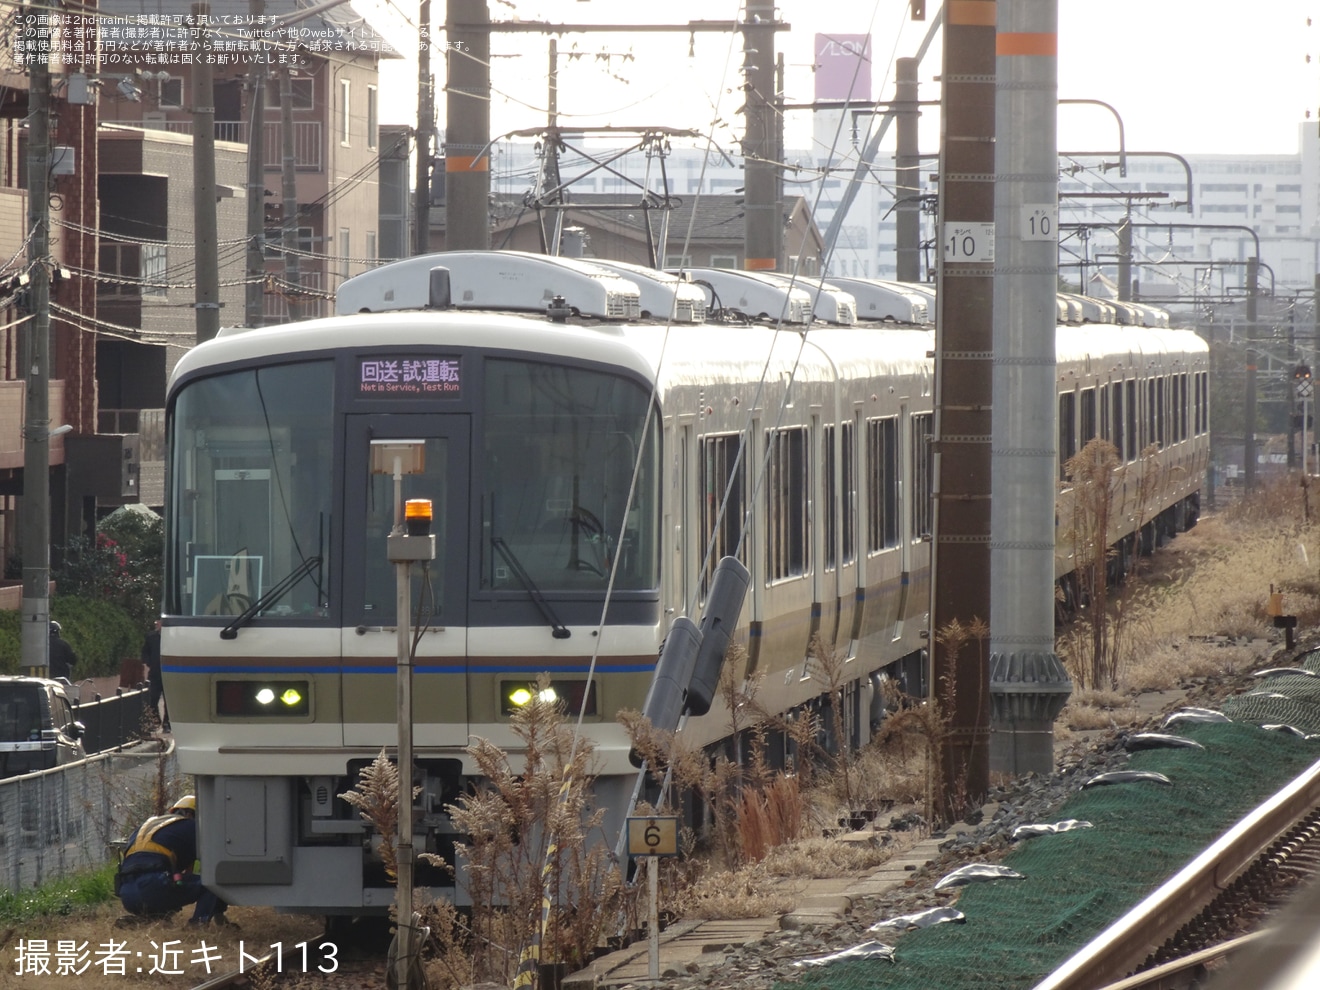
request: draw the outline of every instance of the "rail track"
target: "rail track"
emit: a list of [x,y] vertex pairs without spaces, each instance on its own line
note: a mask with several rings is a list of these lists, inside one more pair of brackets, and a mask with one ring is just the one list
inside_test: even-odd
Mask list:
[[[1314,765],[1259,807],[1191,863],[1037,985],[1035,990],[1172,990],[1203,985],[1208,973],[1231,963],[1245,949],[1268,938],[1259,928],[1263,919],[1320,872],[1320,763]],[[1253,982],[1238,982],[1236,986],[1260,986]]]

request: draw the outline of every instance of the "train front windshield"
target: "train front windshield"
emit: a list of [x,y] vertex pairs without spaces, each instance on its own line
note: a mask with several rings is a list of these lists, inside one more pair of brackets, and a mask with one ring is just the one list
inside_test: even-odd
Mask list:
[[517,588],[529,582],[543,591],[603,590],[617,554],[619,563],[615,587],[623,591],[655,588],[657,578],[654,545],[654,442],[649,445],[637,483],[640,497],[628,502],[650,397],[634,383],[614,376],[580,369],[515,361],[487,361],[483,461],[481,588],[489,590]]
[[238,371],[202,379],[183,390],[175,403],[172,440],[166,608],[172,615],[242,615],[265,591],[298,572],[287,592],[262,611],[278,615],[322,615],[330,604],[329,555],[334,459],[334,363],[328,360]]
[[539,595],[599,602],[613,570],[615,591],[653,593],[658,587],[657,427],[645,385],[611,372],[535,361],[468,355],[454,359],[460,385],[443,399],[398,395],[379,399],[336,383],[336,362],[331,359],[232,371],[197,379],[180,389],[172,411],[167,608],[173,615],[238,615],[257,602],[256,619],[299,617],[376,625],[393,620],[396,584],[382,547],[393,517],[393,479],[370,473],[369,446],[384,438],[424,440],[425,474],[405,476],[403,497],[433,500],[440,557],[424,584],[430,619],[444,625],[483,620],[472,611],[473,600]]

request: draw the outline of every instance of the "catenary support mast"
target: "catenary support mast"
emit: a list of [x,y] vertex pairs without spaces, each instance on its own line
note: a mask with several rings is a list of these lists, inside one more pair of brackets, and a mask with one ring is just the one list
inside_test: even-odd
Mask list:
[[[990,713],[989,668],[975,624],[990,622],[989,579],[993,265],[994,261],[995,51],[996,3],[992,0],[960,0],[945,9],[940,188],[937,233],[939,244],[934,411],[933,474],[934,517],[931,576],[931,691],[949,724],[942,750],[942,809],[947,813],[963,802],[977,803],[988,789]],[[920,436],[909,439],[912,450],[920,449]],[[923,469],[914,457],[914,472]]]
[[996,45],[996,145],[995,164],[996,274],[993,307],[993,419],[990,575],[992,732],[990,770],[1014,775],[1051,772],[1053,765],[1053,721],[1067,700],[1072,685],[1054,650],[1054,514],[1056,483],[1056,311],[1058,258],[1057,79],[1057,0],[999,0]]

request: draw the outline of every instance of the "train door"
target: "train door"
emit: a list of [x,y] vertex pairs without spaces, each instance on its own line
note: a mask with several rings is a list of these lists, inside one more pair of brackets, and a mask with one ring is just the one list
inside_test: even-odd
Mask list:
[[395,501],[393,476],[371,473],[370,442],[391,439],[421,439],[425,442],[423,472],[402,478],[402,499],[424,498],[432,501],[437,558],[428,567],[412,564],[410,626],[415,643],[413,703],[418,744],[466,746],[468,733],[467,644],[467,570],[471,527],[469,523],[470,421],[466,414],[443,415],[363,415],[347,417],[345,451],[345,514],[354,523],[344,528],[344,601],[342,697],[345,744],[386,745],[396,738],[397,580],[395,565],[388,560],[386,538],[394,523]]

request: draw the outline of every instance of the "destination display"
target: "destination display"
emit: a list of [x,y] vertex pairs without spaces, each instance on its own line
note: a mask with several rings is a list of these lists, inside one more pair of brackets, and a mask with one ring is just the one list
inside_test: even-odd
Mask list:
[[356,392],[359,397],[392,397],[407,398],[422,397],[457,399],[461,397],[461,362],[459,358],[412,357],[359,357]]

